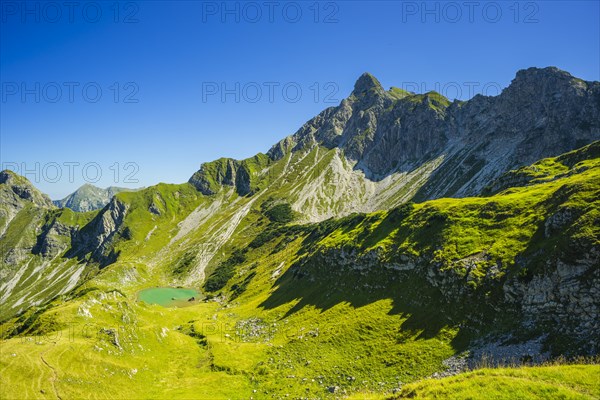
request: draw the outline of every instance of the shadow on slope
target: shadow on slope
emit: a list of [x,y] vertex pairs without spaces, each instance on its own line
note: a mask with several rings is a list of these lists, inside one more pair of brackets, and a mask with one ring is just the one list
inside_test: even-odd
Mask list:
[[[414,206],[410,203],[391,211],[383,217],[375,215],[353,215],[337,221],[329,220],[314,226],[311,233],[304,238],[299,254],[301,258],[292,265],[275,281],[271,295],[259,305],[265,309],[274,309],[289,303],[295,303],[282,318],[286,318],[308,307],[314,307],[323,313],[343,303],[357,309],[382,300],[392,300],[392,307],[387,314],[400,316],[403,320],[400,330],[418,339],[428,339],[438,336],[445,327],[465,326],[452,343],[457,349],[466,347],[470,334],[469,321],[481,319],[480,315],[493,315],[487,306],[469,301],[466,296],[458,295],[450,302],[440,290],[428,283],[424,268],[402,271],[376,261],[357,257],[358,249],[373,246],[385,237],[395,236],[395,241],[408,233],[394,233],[401,221],[410,214]],[[350,237],[359,232],[341,248],[334,248],[327,250],[316,250],[319,241],[333,233]],[[443,231],[445,222],[438,219],[430,222],[424,234],[435,237]]]

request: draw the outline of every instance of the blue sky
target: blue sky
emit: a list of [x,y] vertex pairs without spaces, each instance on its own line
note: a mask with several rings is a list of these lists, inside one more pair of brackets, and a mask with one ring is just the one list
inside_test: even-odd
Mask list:
[[600,80],[600,9],[598,1],[480,2],[470,10],[463,2],[340,1],[336,2],[275,2],[272,9],[264,2],[214,2],[175,1],[105,2],[82,2],[70,9],[62,2],[28,2],[25,10],[21,2],[1,1],[0,70],[0,158],[3,165],[17,169],[53,198],[61,198],[86,181],[105,187],[109,185],[137,187],[163,182],[184,183],[203,162],[225,156],[242,159],[264,151],[280,139],[296,131],[306,120],[349,95],[358,76],[367,70],[375,75],[386,88],[398,85],[414,91],[438,90],[449,97],[469,98],[474,93],[496,94],[498,88],[507,86],[519,68],[556,66],[586,80]]

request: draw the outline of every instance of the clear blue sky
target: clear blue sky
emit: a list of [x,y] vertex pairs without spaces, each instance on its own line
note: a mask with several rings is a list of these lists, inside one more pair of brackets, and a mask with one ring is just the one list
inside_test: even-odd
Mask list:
[[[517,70],[532,66],[556,66],[586,80],[600,80],[600,10],[598,1],[570,2],[549,1],[527,2],[482,2],[472,10],[461,2],[429,2],[424,10],[421,2],[378,2],[346,1],[313,3],[280,1],[272,10],[263,2],[229,2],[225,11],[221,2],[140,1],[118,3],[118,14],[113,2],[82,2],[71,10],[61,2],[30,2],[24,11],[21,2],[1,2],[1,123],[1,163],[15,162],[32,170],[40,162],[40,176],[26,175],[53,198],[61,198],[82,184],[82,166],[87,165],[88,179],[93,180],[98,163],[103,176],[95,185],[146,186],[161,182],[184,183],[202,163],[224,156],[242,159],[264,151],[280,139],[296,131],[308,119],[349,94],[358,75],[368,70],[385,85],[443,91],[450,97],[469,98],[471,82],[480,82],[477,93],[487,84],[489,94],[495,94],[495,88],[508,85]],[[134,176],[139,182],[124,182],[128,161],[140,167]],[[221,84],[234,91],[238,82],[239,103],[232,92],[221,98]],[[68,162],[73,162],[74,181],[69,183]],[[56,165],[61,165],[62,177],[56,180]],[[115,162],[121,172],[114,183]],[[99,87],[103,97],[93,102]]]

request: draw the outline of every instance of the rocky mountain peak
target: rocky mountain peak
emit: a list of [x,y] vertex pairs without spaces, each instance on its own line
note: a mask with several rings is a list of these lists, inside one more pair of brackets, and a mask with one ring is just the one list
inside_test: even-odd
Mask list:
[[78,190],[81,190],[86,188],[95,189],[100,189],[100,188],[96,186],[89,183],[84,183],[83,185],[78,188]]
[[48,196],[39,191],[28,179],[13,172],[8,170],[0,171],[0,184],[5,186],[6,190],[2,190],[0,197],[8,203],[15,204],[23,200],[30,201],[41,207],[50,208],[54,206]]
[[105,189],[98,187],[88,183],[85,183],[74,192],[70,194],[62,200],[55,200],[53,203],[57,206],[62,208],[66,207],[75,211],[84,212],[90,211],[103,208],[111,199],[115,194],[126,191],[134,191],[138,189],[131,189],[111,186]]
[[508,96],[515,98],[521,98],[526,97],[532,99],[538,99],[544,96],[550,96],[561,97],[567,93],[571,93],[575,95],[583,95],[589,87],[586,81],[576,78],[567,72],[555,67],[547,67],[543,68],[531,67],[517,72],[515,77],[508,88],[502,93]]
[[571,74],[556,67],[551,66],[549,67],[540,68],[536,67],[532,67],[524,69],[517,71],[515,78],[512,83],[518,83],[532,81],[537,81],[551,79],[570,79],[574,77]]
[[4,184],[10,181],[15,179],[16,175],[15,173],[9,170],[2,170],[4,171],[0,171],[0,184]]
[[371,73],[365,72],[359,77],[354,86],[354,89],[352,94],[358,97],[366,94],[381,93],[385,92],[381,84]]

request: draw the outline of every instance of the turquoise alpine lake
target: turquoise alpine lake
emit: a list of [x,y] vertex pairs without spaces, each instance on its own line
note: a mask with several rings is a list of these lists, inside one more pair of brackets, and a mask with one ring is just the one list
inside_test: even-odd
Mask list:
[[138,294],[138,299],[148,304],[157,304],[166,307],[180,307],[192,304],[200,298],[200,292],[194,289],[184,288],[158,287],[154,288],[150,288],[142,290]]

